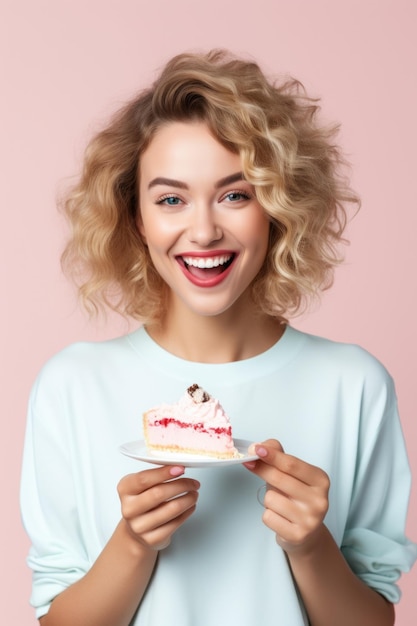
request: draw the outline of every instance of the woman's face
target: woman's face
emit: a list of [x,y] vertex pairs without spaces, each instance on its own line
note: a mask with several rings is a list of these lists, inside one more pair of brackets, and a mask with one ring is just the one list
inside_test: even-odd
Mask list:
[[204,316],[219,315],[229,309],[248,305],[247,289],[264,263],[268,245],[269,224],[268,219],[255,197],[252,186],[243,179],[240,157],[226,149],[214,138],[205,124],[172,122],[161,127],[143,154],[140,161],[139,198],[140,211],[138,226],[141,235],[148,248],[155,267],[170,289],[170,303]]

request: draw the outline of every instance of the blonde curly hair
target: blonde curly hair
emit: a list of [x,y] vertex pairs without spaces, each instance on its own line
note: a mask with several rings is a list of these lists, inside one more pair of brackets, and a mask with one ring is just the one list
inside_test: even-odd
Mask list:
[[167,287],[155,269],[137,228],[137,216],[139,211],[138,182],[141,155],[161,125],[176,121],[204,121],[222,145],[240,155],[245,178],[253,185],[257,198],[270,220],[269,250],[264,266],[251,285],[253,298],[263,312],[282,321],[290,314],[300,312],[308,298],[331,286],[334,266],[341,261],[338,249],[346,223],[346,203],[360,204],[342,173],[346,164],[333,139],[338,127],[323,127],[317,123],[318,101],[307,97],[301,83],[289,77],[279,84],[268,80],[256,63],[236,58],[226,51],[215,50],[205,54],[180,54],[169,61],[152,87],[143,91],[116,114],[109,125],[92,139],[86,149],[83,170],[79,180],[65,198],[64,209],[72,228],[72,236],[62,256],[63,267],[76,279],[82,300],[90,311],[97,312],[104,304],[121,313],[144,322],[157,322],[162,315]]

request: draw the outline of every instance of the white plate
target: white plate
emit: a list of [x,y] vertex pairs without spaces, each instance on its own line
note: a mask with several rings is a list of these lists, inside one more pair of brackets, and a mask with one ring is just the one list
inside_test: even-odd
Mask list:
[[143,440],[130,442],[120,446],[119,449],[122,454],[135,459],[158,465],[181,465],[185,467],[196,467],[196,468],[225,466],[244,463],[249,461],[258,459],[258,455],[248,454],[248,448],[253,442],[248,440],[240,439],[234,439],[235,446],[240,454],[239,458],[224,459],[180,453],[165,453],[161,451],[152,451],[148,450]]

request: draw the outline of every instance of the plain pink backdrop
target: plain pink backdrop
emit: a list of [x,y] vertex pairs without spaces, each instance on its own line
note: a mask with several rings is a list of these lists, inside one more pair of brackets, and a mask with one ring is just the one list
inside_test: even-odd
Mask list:
[[[312,94],[323,97],[323,114],[327,119],[342,121],[341,141],[353,165],[353,183],[363,199],[363,208],[348,230],[352,242],[344,266],[338,270],[334,287],[310,315],[294,321],[294,326],[339,340],[359,343],[383,361],[396,380],[402,420],[413,470],[417,476],[417,430],[415,416],[415,326],[417,205],[416,201],[417,87],[415,27],[417,16],[414,0],[259,0],[252,2],[177,0],[82,0],[3,0],[0,7],[1,119],[1,288],[3,299],[1,310],[1,490],[2,620],[6,625],[33,626],[37,623],[28,602],[31,578],[24,562],[29,543],[21,527],[18,505],[18,489],[27,397],[36,373],[48,357],[72,341],[108,337],[126,331],[125,323],[111,316],[107,324],[92,325],[78,309],[74,293],[60,273],[59,259],[66,228],[54,205],[62,181],[78,171],[83,148],[90,133],[131,94],[151,80],[155,71],[173,54],[184,50],[224,47],[255,58],[272,74],[289,72],[302,80]],[[402,578],[403,599],[397,609],[398,626],[415,625],[417,568]],[[417,540],[417,494],[414,486],[407,533]]]

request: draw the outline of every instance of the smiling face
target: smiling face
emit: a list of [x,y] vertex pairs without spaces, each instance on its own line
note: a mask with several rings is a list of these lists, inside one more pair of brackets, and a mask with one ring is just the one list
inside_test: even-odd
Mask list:
[[172,122],[161,127],[140,159],[139,194],[140,213],[138,227],[157,271],[169,287],[169,307],[180,314],[187,310],[203,316],[219,315],[231,309],[236,313],[239,308],[252,306],[248,297],[248,288],[263,265],[268,247],[269,225],[268,219],[255,197],[252,186],[242,177],[240,156],[229,151],[215,139],[205,124]]

